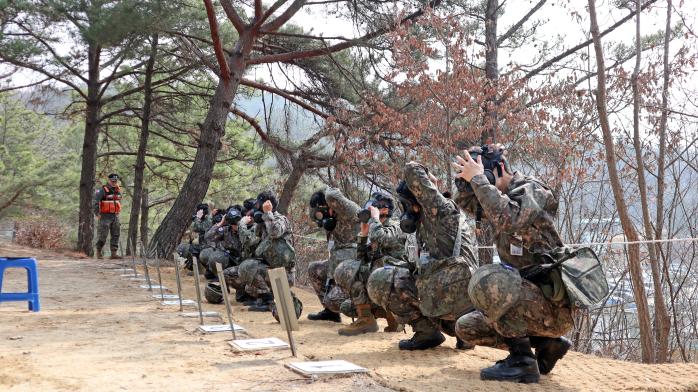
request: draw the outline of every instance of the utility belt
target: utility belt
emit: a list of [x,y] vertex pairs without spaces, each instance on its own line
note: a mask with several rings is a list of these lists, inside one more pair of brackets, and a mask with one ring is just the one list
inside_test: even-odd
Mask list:
[[120,201],[116,200],[103,200],[99,202],[99,208],[100,214],[118,214],[121,210],[121,206]]
[[598,257],[592,249],[587,247],[576,248],[564,246],[545,253],[534,254],[534,258],[539,264],[524,267],[520,271],[521,276],[540,287],[546,297],[550,300],[559,304],[564,304],[583,309],[593,307],[605,300],[609,293],[609,286],[601,264]]

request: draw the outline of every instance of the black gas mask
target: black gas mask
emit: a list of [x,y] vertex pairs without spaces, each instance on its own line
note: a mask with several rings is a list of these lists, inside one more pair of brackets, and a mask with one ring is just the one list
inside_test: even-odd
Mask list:
[[318,227],[325,229],[327,231],[331,231],[335,229],[336,225],[336,217],[330,216],[329,207],[327,206],[317,206],[311,209],[311,219],[316,223]]
[[224,220],[224,225],[238,225],[241,219],[242,219],[242,215],[240,211],[239,210],[235,208],[231,208],[226,212]]
[[[396,189],[397,195],[402,207],[403,212],[400,218],[400,227],[403,232],[409,234],[416,232],[421,222],[421,207],[415,197],[409,189],[406,182],[402,179]],[[418,207],[416,212],[414,207]]]
[[372,206],[379,209],[388,208],[388,214],[380,216],[383,218],[392,216],[394,208],[394,204],[393,200],[389,195],[379,192],[374,192],[369,200],[365,204],[363,208],[357,213],[357,217],[361,223],[368,223],[371,216],[369,209]]
[[[498,178],[504,176],[501,164],[504,160],[503,155],[504,149],[490,149],[489,145],[484,145],[479,148],[469,152],[472,159],[476,161],[480,155],[484,170],[484,174],[491,185],[495,185],[496,179],[494,172],[496,169]],[[466,211],[474,212],[476,216],[476,221],[480,223],[483,213],[482,207],[479,202],[470,183],[461,178],[455,178],[455,185],[459,192],[459,198],[461,201],[461,208]]]

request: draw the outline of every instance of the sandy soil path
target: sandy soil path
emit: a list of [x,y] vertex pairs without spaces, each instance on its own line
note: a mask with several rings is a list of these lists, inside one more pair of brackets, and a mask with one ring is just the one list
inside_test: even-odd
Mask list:
[[[305,304],[300,331],[294,334],[299,350],[299,359],[292,358],[289,351],[235,353],[226,342],[232,335],[225,333],[203,335],[196,331],[198,320],[179,317],[177,307],[163,306],[136,283],[120,277],[113,262],[79,258],[75,255],[37,251],[0,243],[1,255],[33,255],[39,258],[42,312],[27,313],[25,303],[0,303],[0,391],[68,390],[131,391],[195,391],[211,389],[237,391],[435,391],[578,391],[582,390],[605,391],[627,390],[668,391],[698,391],[698,364],[645,365],[601,359],[575,353],[568,354],[551,375],[543,377],[541,384],[535,386],[482,382],[478,379],[479,369],[506,355],[502,351],[480,347],[466,352],[454,350],[455,340],[450,338],[439,348],[422,352],[399,352],[396,341],[409,335],[378,333],[355,337],[339,337],[334,323],[307,321],[305,314],[321,309],[314,295],[305,289],[294,289]],[[283,367],[285,363],[297,360],[346,359],[370,369],[369,375],[341,377],[308,381]],[[248,330],[246,336],[257,338],[275,336],[286,341],[286,334],[268,313],[247,312],[244,307],[234,304],[234,320]],[[25,288],[25,277],[18,271],[9,271],[5,277],[4,292]],[[173,268],[163,268],[164,284],[176,293]],[[192,277],[184,276],[184,298],[195,299]],[[224,306],[205,304],[203,310],[214,310],[224,314]],[[207,323],[222,323],[217,319],[207,319]]]

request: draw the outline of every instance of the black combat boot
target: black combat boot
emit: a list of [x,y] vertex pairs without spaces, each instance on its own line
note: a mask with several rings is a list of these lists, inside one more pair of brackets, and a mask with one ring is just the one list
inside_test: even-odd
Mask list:
[[315,321],[328,321],[337,322],[337,323],[341,322],[341,315],[330,310],[326,308],[319,312],[308,314],[308,319]]
[[531,346],[536,349],[536,358],[538,363],[538,367],[541,374],[546,375],[550,373],[554,367],[557,361],[563,358],[572,345],[570,341],[564,337],[555,338],[539,337],[530,337]]
[[250,301],[251,300],[255,300],[244,291],[242,290],[236,290],[235,297],[236,302],[239,303],[243,303],[243,304]]
[[424,350],[436,347],[443,343],[446,339],[443,335],[431,321],[424,317],[422,317],[410,323],[414,332],[412,338],[399,341],[399,350]]
[[495,365],[481,370],[480,377],[483,380],[506,381],[525,383],[538,383],[540,378],[540,374],[535,356],[532,351],[530,342],[527,336],[523,338],[506,338],[505,342],[509,350],[510,354],[506,359],[498,361]]
[[260,296],[257,301],[255,305],[249,307],[248,310],[254,312],[270,312],[271,310],[270,304],[273,302],[273,296],[269,293]]
[[457,337],[456,336],[456,341],[457,341],[456,345],[456,349],[461,350],[470,350],[474,348],[476,346],[475,345],[468,343]]
[[206,269],[204,273],[204,276],[207,281],[215,281],[217,280],[217,276],[212,272],[208,269]]

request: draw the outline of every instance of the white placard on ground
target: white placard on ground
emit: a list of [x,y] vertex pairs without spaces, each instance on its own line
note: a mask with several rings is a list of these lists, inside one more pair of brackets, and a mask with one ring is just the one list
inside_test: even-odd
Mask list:
[[119,269],[115,269],[115,271],[123,273],[132,273],[135,271],[131,268],[117,268]]
[[[202,325],[197,328],[203,332],[211,333],[220,332],[229,332],[231,331],[230,324],[221,324],[217,325]],[[236,324],[234,324],[235,331],[244,331],[246,330],[242,327]]]
[[235,349],[239,351],[252,351],[256,350],[279,349],[288,349],[289,345],[285,342],[275,337],[270,338],[254,339],[245,339],[229,341],[229,344]]
[[[190,318],[198,318],[200,313],[196,312],[183,312],[185,313],[180,313],[180,316]],[[203,317],[219,317],[219,313],[214,311],[203,311],[202,314]]]
[[136,276],[132,273],[128,273],[126,274],[121,274],[120,277],[138,277]]
[[368,371],[367,369],[343,360],[332,360],[330,361],[302,362],[294,362],[286,365],[288,368],[296,372],[305,376],[341,374],[360,373],[364,373]]
[[148,280],[144,277],[130,277],[130,279],[128,280],[135,281],[146,281]]
[[[152,285],[152,289],[158,289],[162,288],[163,290],[167,290],[168,288],[164,286],[160,287],[162,286],[156,285]],[[151,288],[147,285],[140,285],[141,288],[147,289]]]
[[176,294],[163,294],[162,296],[160,295],[154,294],[151,296],[155,299],[162,300],[160,299],[172,300],[179,299],[179,296]]
[[[187,299],[184,299],[181,301],[183,306],[195,306],[196,308],[197,304],[196,301]],[[161,304],[162,305],[172,306],[177,305],[177,307],[180,303],[179,300],[169,300],[167,301],[162,301]]]

